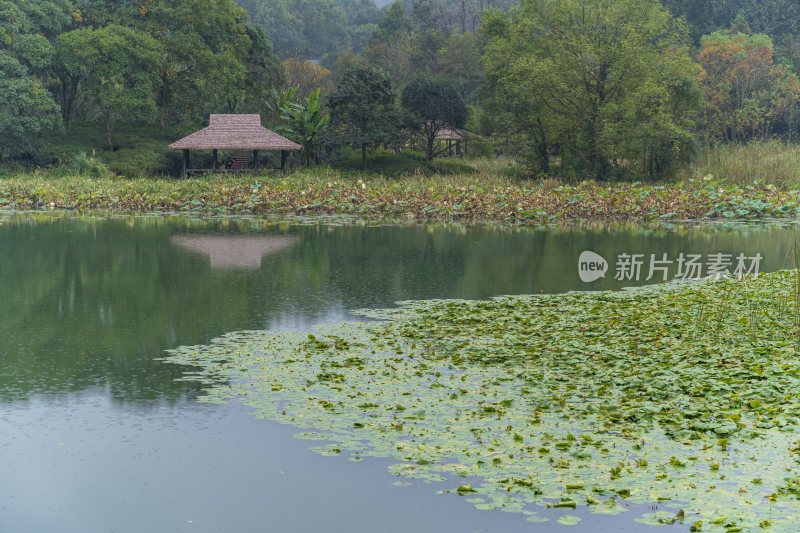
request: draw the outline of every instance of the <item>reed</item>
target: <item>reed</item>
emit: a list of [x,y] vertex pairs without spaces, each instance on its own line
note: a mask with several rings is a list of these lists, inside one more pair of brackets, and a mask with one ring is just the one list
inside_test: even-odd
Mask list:
[[800,145],[779,140],[769,140],[741,145],[737,144],[711,145],[703,148],[693,163],[681,171],[680,177],[684,179],[703,177],[709,174],[733,184],[746,185],[758,181],[784,187],[800,185]]

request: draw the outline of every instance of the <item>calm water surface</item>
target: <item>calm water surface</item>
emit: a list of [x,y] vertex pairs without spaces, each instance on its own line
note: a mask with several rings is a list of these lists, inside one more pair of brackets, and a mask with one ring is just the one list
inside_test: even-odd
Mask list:
[[[640,284],[647,277],[649,254],[676,260],[680,254],[762,254],[761,271],[790,267],[789,253],[798,234],[793,227],[713,226],[694,228],[589,227],[566,229],[503,229],[490,227],[333,225],[241,219],[198,220],[187,217],[82,217],[44,213],[0,214],[0,533],[53,532],[374,532],[567,531],[557,524],[528,524],[520,514],[478,511],[455,495],[435,495],[452,484],[397,485],[385,467],[395,461],[370,459],[355,463],[340,457],[323,457],[308,450],[309,442],[292,439],[293,428],[253,418],[239,405],[196,404],[201,386],[176,380],[181,368],[158,362],[164,350],[182,345],[203,344],[224,333],[244,329],[310,329],[314,324],[352,319],[349,309],[390,307],[401,300],[443,298],[481,299],[498,295],[612,289],[637,283],[613,279],[619,254],[644,254]],[[633,521],[639,508],[613,518],[580,513],[585,519],[573,531],[640,531],[647,528]],[[610,263],[606,277],[587,284],[578,277],[578,258],[584,250],[594,251]]]

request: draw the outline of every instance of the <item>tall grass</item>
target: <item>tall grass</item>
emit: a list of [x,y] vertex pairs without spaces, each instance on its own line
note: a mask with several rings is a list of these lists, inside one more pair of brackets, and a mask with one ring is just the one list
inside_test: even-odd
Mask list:
[[754,142],[744,145],[715,145],[704,147],[694,162],[682,171],[681,178],[696,178],[711,174],[730,183],[743,185],[752,183],[756,180],[763,182],[785,187],[800,185],[800,145],[778,140]]
[[[18,194],[39,189],[59,191],[66,195],[98,191],[115,196],[123,196],[132,190],[154,194],[169,194],[179,191],[186,195],[221,187],[235,187],[250,184],[290,191],[299,191],[310,187],[320,189],[324,187],[359,186],[363,183],[365,187],[395,192],[409,192],[432,189],[440,190],[471,186],[491,190],[497,188],[520,187],[520,182],[516,176],[519,168],[515,163],[502,159],[489,158],[464,161],[452,161],[452,165],[469,166],[469,171],[438,174],[427,168],[410,168],[398,175],[394,171],[386,174],[376,171],[359,172],[322,165],[297,169],[284,175],[276,171],[260,171],[256,174],[244,173],[210,173],[183,179],[165,176],[141,174],[133,176],[115,174],[111,172],[96,173],[90,169],[76,166],[46,171],[38,170],[22,173],[15,173],[0,180],[0,189],[8,194]],[[88,156],[80,155],[75,157],[89,160]]]

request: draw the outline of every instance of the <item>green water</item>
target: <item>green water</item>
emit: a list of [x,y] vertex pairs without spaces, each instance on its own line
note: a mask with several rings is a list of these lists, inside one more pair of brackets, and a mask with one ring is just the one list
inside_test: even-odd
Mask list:
[[[177,381],[182,369],[157,361],[167,348],[205,343],[227,332],[248,329],[306,330],[315,324],[352,319],[349,309],[390,307],[401,300],[450,298],[479,299],[498,295],[621,288],[635,281],[614,279],[614,259],[621,253],[677,257],[681,254],[762,254],[762,272],[787,267],[797,231],[790,227],[711,226],[702,228],[597,227],[546,229],[444,226],[384,226],[319,220],[287,222],[240,219],[199,220],[188,217],[83,217],[45,213],[5,213],[0,224],[0,532],[82,531],[549,531],[563,526],[533,526],[508,513],[477,511],[454,495],[437,496],[435,483],[397,487],[381,460],[350,462],[309,452],[307,442],[291,439],[292,429],[250,417],[240,405],[197,405],[201,385]],[[605,278],[586,284],[578,276],[578,256],[589,249],[611,263]],[[586,531],[639,531],[643,527],[625,515],[591,519],[572,529]]]

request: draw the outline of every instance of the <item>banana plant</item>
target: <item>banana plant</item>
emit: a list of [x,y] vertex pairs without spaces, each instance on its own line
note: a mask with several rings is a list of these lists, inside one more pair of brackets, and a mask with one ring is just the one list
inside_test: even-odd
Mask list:
[[285,124],[275,129],[280,133],[285,135],[302,146],[305,152],[306,166],[310,166],[313,157],[314,163],[319,161],[318,137],[327,127],[330,116],[324,114],[324,109],[320,96],[321,91],[319,87],[301,102],[296,99],[296,88],[291,88],[279,93],[273,90],[273,101],[272,106],[279,114]]

